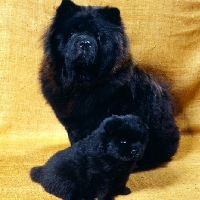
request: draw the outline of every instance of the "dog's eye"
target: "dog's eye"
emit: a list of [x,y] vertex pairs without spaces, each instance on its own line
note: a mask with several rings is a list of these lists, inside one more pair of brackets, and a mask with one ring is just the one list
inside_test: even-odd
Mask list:
[[128,142],[124,140],[121,140],[120,143],[122,144],[126,144]]
[[70,35],[71,33],[71,36],[75,34],[76,32],[77,34],[77,30],[76,29],[72,29],[74,30],[71,30]]
[[100,36],[98,32],[97,36],[97,40],[101,41],[100,40]]
[[100,34],[96,31],[94,32],[96,39],[100,41]]

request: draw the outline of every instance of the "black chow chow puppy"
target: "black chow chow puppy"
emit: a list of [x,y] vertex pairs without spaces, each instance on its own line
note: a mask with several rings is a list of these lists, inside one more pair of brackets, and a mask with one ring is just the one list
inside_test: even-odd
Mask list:
[[151,165],[167,160],[174,155],[178,147],[179,139],[179,131],[174,119],[172,104],[167,87],[144,72],[133,62],[129,52],[128,41],[120,16],[120,12],[117,8],[109,7],[105,7],[79,6],[68,0],[63,0],[58,9],[51,25],[44,37],[44,57],[42,66],[40,72],[40,79],[44,96],[52,107],[57,117],[66,129],[69,135],[70,142],[73,144],[84,138],[99,126],[104,119],[114,114],[119,115],[133,114],[139,116],[144,123],[150,128],[149,141],[144,157],[138,164],[142,166]]
[[148,127],[142,123],[139,118],[132,115],[120,116],[113,116],[106,118],[92,134],[68,148],[59,152],[52,156],[44,166],[31,168],[31,176],[32,180],[41,183],[45,190],[50,193],[65,200],[92,200],[97,197],[100,200],[112,200],[114,195],[121,193],[122,194],[129,194],[130,190],[125,186],[129,176],[135,166],[137,160],[142,157],[148,140]]

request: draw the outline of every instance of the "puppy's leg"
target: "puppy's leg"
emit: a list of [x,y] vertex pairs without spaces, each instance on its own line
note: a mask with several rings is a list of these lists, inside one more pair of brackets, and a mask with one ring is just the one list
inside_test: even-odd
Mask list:
[[62,200],[94,200],[94,198],[89,198],[85,199],[87,198],[75,197],[68,197],[70,198],[66,198]]
[[110,196],[107,196],[103,197],[98,197],[98,200],[114,200],[114,198]]
[[131,191],[128,187],[124,186],[123,186],[119,188],[115,191],[114,197],[116,195],[127,195],[131,193]]

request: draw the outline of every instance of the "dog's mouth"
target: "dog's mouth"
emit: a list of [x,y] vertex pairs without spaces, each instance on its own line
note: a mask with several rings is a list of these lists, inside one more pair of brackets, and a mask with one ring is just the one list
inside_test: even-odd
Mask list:
[[66,62],[67,64],[71,63],[71,68],[75,73],[77,78],[84,81],[92,79],[90,78],[95,75],[97,66],[96,64],[97,62],[98,46],[97,42],[94,37],[91,36],[86,34],[75,34],[71,39],[68,44],[67,47],[66,58]]
[[94,76],[96,72],[95,71],[96,67],[95,66],[95,62],[92,60],[88,60],[86,56],[84,55],[82,55],[78,57],[76,61],[75,59],[74,69],[73,69],[75,72],[78,79],[85,81],[90,80],[92,76]]
[[94,66],[95,65],[96,57],[95,55],[87,55],[83,53],[81,53],[74,62],[76,63],[76,67],[78,67],[84,70],[88,68],[90,68]]

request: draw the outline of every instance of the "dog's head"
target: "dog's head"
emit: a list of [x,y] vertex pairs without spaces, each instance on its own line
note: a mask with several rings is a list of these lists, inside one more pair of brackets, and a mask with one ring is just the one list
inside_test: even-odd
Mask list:
[[114,66],[116,68],[118,64],[122,62],[127,55],[127,38],[125,35],[123,26],[121,21],[120,12],[117,8],[110,7],[80,6],[68,0],[63,0],[61,4],[57,9],[56,14],[50,27],[44,37],[44,48],[45,53],[44,60],[45,65],[51,69],[48,70],[54,70],[53,74],[58,80],[57,81],[67,85],[74,80],[84,83],[98,78],[112,71]]
[[148,127],[144,124],[141,121],[138,117],[132,115],[118,116],[113,115],[113,116],[106,119],[102,124],[106,134],[106,152],[110,155],[122,161],[127,161],[134,160],[136,161],[142,158],[143,155],[148,141]]

